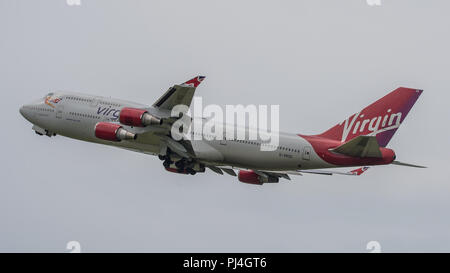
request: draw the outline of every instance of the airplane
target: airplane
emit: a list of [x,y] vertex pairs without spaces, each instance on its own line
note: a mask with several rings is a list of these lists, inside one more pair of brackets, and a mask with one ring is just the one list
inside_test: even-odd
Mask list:
[[[196,89],[206,77],[198,76],[186,82],[172,86],[151,106],[124,100],[64,91],[49,93],[42,98],[21,107],[20,112],[24,118],[33,124],[32,129],[39,135],[53,136],[59,135],[84,141],[108,145],[152,155],[158,156],[167,171],[183,174],[203,173],[207,168],[215,173],[236,176],[240,182],[256,185],[279,182],[280,178],[291,180],[290,175],[316,174],[327,175],[337,174],[358,176],[365,172],[369,166],[394,164],[411,167],[426,168],[422,166],[396,161],[395,151],[386,147],[389,142],[421,94],[423,90],[402,87],[398,88],[322,133],[314,135],[308,135],[279,132],[279,144],[271,151],[261,151],[260,146],[266,144],[260,139],[255,140],[231,138],[227,139],[186,139],[174,140],[170,129],[176,120],[183,116],[173,117],[171,112],[176,105],[190,106]],[[359,167],[348,172],[333,171],[329,168]],[[247,134],[250,128],[235,127]],[[192,132],[192,134],[201,134],[205,132]]]

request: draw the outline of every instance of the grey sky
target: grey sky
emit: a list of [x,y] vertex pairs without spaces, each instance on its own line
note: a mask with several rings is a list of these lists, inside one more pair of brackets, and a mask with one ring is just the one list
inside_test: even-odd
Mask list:
[[[0,0],[0,66],[1,122],[3,130],[0,194],[0,251],[44,251],[64,252],[67,241],[79,240],[83,251],[143,251],[154,252],[241,251],[268,252],[340,251],[365,252],[366,242],[379,240],[383,251],[450,251],[450,185],[448,176],[450,97],[448,89],[450,16],[448,1],[382,0],[381,7],[369,7],[365,0],[251,1],[168,1],[82,0],[82,6],[68,6],[65,0]],[[38,137],[18,111],[20,106],[56,89],[77,91],[120,98],[151,104],[172,84],[182,82],[199,73],[208,76],[197,91],[205,103],[230,104],[280,104],[281,130],[308,134],[319,133],[399,86],[418,88],[425,90],[388,147],[395,149],[398,160],[427,165],[429,169],[415,169],[392,166],[374,167],[361,177],[328,177],[307,175],[277,184],[257,187],[240,183],[230,176],[219,176],[210,172],[193,176],[184,176],[166,172],[157,158],[141,154],[60,137]]]

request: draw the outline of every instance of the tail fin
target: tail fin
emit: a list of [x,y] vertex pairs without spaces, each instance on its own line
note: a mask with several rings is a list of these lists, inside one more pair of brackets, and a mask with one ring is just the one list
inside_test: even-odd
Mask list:
[[322,137],[346,142],[358,136],[363,135],[376,136],[378,143],[381,147],[385,147],[395,133],[422,92],[423,90],[400,87],[365,108],[359,112],[349,117],[345,120],[319,135]]

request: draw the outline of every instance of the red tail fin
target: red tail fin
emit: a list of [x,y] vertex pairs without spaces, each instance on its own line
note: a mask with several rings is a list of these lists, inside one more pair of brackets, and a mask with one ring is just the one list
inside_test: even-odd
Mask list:
[[414,104],[417,100],[423,90],[400,87],[385,96],[377,101],[371,104],[359,112],[349,117],[345,120],[318,136],[346,142],[360,135],[368,135],[375,136],[380,146],[385,147],[401,124]]

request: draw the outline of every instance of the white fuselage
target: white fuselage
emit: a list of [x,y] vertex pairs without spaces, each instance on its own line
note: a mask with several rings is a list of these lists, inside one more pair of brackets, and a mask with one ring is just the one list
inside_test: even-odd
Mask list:
[[[160,139],[158,135],[147,132],[135,140],[115,142],[103,140],[96,137],[94,131],[95,125],[99,122],[118,122],[120,110],[124,107],[144,108],[151,109],[149,106],[122,100],[69,92],[62,92],[54,94],[63,99],[55,103],[47,101],[45,97],[31,104],[25,105],[20,109],[22,115],[39,129],[47,132],[85,141],[109,145],[154,155],[158,155],[161,148]],[[238,140],[234,139],[212,140],[203,139],[190,141],[191,145],[197,159],[204,162],[209,162],[219,165],[262,170],[291,170],[324,168],[335,167],[320,158],[316,153],[310,143],[297,134],[279,133],[279,145],[274,151],[260,151],[260,140]],[[127,129],[139,134],[143,128],[131,127],[123,125]],[[240,127],[234,127],[238,130],[248,131],[248,128]],[[159,130],[155,128],[155,133]]]

